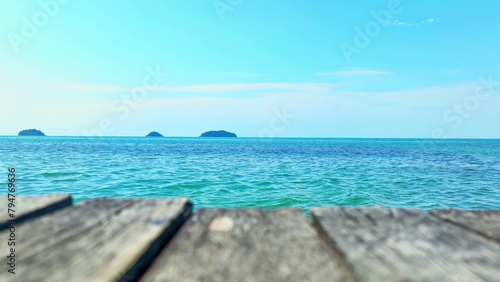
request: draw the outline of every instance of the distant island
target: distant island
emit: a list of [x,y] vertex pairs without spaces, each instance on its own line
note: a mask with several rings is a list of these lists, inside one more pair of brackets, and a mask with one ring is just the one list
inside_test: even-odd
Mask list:
[[27,130],[23,130],[19,132],[18,136],[46,136],[42,131],[34,129],[29,129]]
[[151,132],[145,137],[164,137],[163,135],[155,131]]
[[218,131],[208,131],[203,133],[200,137],[236,137],[238,136],[234,133],[228,132],[224,130],[220,130]]

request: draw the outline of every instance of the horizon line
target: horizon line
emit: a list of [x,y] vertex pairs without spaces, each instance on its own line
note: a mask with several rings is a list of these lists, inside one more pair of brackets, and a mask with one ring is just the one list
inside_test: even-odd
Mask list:
[[152,137],[131,135],[125,136],[91,136],[69,135],[47,135],[43,136],[29,135],[0,135],[0,137],[64,137],[91,138],[146,138],[150,139],[173,138],[196,138],[211,139],[228,138],[232,139],[243,138],[266,139],[308,139],[417,139],[440,140],[459,140],[463,139],[480,140],[495,140],[500,139],[500,137],[450,137],[444,138],[422,137],[318,137],[306,137],[292,136],[268,137],[248,136],[226,137],[212,137],[190,136],[174,136]]

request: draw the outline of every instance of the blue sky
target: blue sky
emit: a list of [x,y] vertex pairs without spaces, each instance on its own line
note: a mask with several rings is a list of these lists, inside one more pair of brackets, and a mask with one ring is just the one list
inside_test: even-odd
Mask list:
[[225,129],[247,137],[267,136],[286,137],[345,137],[500,138],[500,97],[500,22],[498,1],[426,1],[397,0],[375,1],[263,1],[259,0],[175,1],[85,1],[73,0],[11,1],[1,0],[0,17],[0,85],[2,105],[0,135],[14,135],[22,129],[37,128],[49,135],[143,136],[154,129],[168,136],[197,136],[206,130]]

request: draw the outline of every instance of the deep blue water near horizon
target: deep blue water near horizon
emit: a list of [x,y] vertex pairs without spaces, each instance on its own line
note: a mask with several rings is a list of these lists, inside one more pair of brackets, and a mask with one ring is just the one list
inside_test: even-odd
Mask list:
[[133,137],[0,137],[0,166],[3,173],[0,178],[4,190],[0,194],[7,194],[7,167],[17,168],[17,195],[70,193],[76,203],[96,197],[130,198],[190,197],[196,208],[205,207],[246,208],[273,208],[296,207],[307,209],[313,206],[367,206],[406,207],[424,209],[456,208],[463,209],[500,209],[500,140],[455,139],[451,140],[409,139],[344,139],[300,138],[155,138]]

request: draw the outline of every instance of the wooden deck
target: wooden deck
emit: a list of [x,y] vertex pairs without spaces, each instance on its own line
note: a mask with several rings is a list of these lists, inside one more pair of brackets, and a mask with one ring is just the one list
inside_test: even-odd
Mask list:
[[[253,209],[200,209],[192,215],[192,205],[187,198],[169,199],[96,199],[76,205],[71,205],[71,197],[67,195],[49,195],[30,197],[16,197],[16,274],[8,273],[4,262],[0,274],[0,281],[412,281],[500,281],[500,211],[435,210],[427,213],[417,210],[374,207],[360,208],[312,208],[310,221],[300,209],[263,210]],[[0,237],[2,244],[0,256],[5,258],[11,253],[6,243],[11,233],[6,210],[6,196],[1,196]]]

